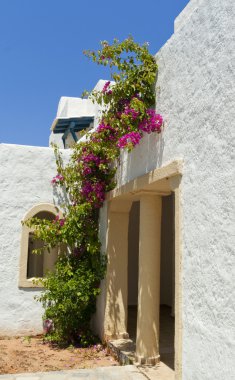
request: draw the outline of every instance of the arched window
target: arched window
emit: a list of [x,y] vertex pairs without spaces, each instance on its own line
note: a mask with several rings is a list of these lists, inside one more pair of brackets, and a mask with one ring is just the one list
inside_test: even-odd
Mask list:
[[[49,252],[46,250],[39,254],[34,254],[33,250],[43,247],[43,241],[39,239],[34,239],[34,233],[33,229],[24,225],[22,226],[21,249],[20,257],[19,280],[19,287],[41,287],[38,285],[34,284],[33,279],[44,277],[48,270],[53,270],[55,262],[57,258],[58,254],[58,248],[54,248]],[[36,217],[42,219],[53,220],[57,214],[61,214],[57,208],[53,205],[44,203],[35,206],[27,212],[23,219],[25,221],[33,217]]]

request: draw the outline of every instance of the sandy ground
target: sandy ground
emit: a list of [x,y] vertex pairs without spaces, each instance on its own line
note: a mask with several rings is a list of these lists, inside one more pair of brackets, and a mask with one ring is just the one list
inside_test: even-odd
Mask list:
[[103,366],[118,365],[118,362],[113,357],[109,355],[104,347],[100,345],[96,345],[89,348],[78,348],[70,347],[63,349],[55,347],[43,342],[43,336],[38,336],[36,337],[0,338],[0,374],[8,374],[31,372],[40,372],[58,370],[62,370],[84,368],[91,368]]

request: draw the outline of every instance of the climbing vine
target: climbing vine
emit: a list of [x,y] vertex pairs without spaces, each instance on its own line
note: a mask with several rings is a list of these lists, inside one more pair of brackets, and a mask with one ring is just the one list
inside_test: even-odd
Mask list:
[[125,149],[129,151],[139,144],[144,135],[154,132],[160,133],[163,123],[162,115],[156,113],[153,108],[155,101],[154,91],[157,69],[157,65],[153,56],[149,53],[147,44],[139,45],[130,37],[121,42],[115,39],[111,45],[106,41],[101,42],[101,48],[97,52],[91,51],[84,51],[85,55],[100,65],[108,66],[111,70],[111,81],[107,81],[101,91],[93,91],[89,96],[93,101],[99,104],[102,109],[102,114],[97,129],[86,134],[82,141],[74,145],[69,163],[64,165],[61,154],[58,148],[54,146],[58,173],[52,180],[52,185],[62,187],[66,192],[68,201],[63,205],[63,217],[58,216],[52,221],[34,218],[27,221],[27,225],[35,229],[35,237],[43,240],[46,248],[50,251],[53,247],[60,246],[60,252],[54,272],[49,272],[46,277],[40,280],[44,289],[39,299],[44,307],[47,333],[50,338],[60,342],[79,342],[83,345],[87,343],[87,333],[91,317],[95,310],[96,298],[100,291],[99,284],[105,273],[105,254],[101,252],[98,227],[99,209],[104,205],[105,193],[115,188],[115,168],[121,150]]

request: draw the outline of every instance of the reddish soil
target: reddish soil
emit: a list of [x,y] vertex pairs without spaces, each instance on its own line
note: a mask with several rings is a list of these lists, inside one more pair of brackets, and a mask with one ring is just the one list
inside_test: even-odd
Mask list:
[[63,348],[56,347],[44,342],[42,336],[37,336],[35,337],[0,338],[0,374],[9,374],[31,372],[38,372],[73,369],[90,368],[105,366],[118,365],[118,363],[113,357],[109,355],[105,347],[101,345],[96,345],[89,348],[77,348],[73,347]]

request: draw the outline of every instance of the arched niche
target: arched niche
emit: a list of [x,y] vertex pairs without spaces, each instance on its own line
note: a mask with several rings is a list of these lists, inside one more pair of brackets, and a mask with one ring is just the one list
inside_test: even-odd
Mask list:
[[[40,287],[40,285],[35,284],[34,280],[45,276],[46,272],[49,270],[53,270],[55,262],[57,258],[58,254],[58,248],[55,248],[48,252],[46,250],[41,254],[37,255],[32,253],[33,250],[39,248],[43,246],[43,242],[39,239],[33,239],[34,230],[24,224],[22,225],[21,246],[20,256],[19,273],[19,287],[24,288],[33,288]],[[42,203],[34,206],[26,213],[22,221],[23,222],[33,217],[44,219],[53,220],[57,214],[62,217],[60,210],[53,205],[48,203]]]

